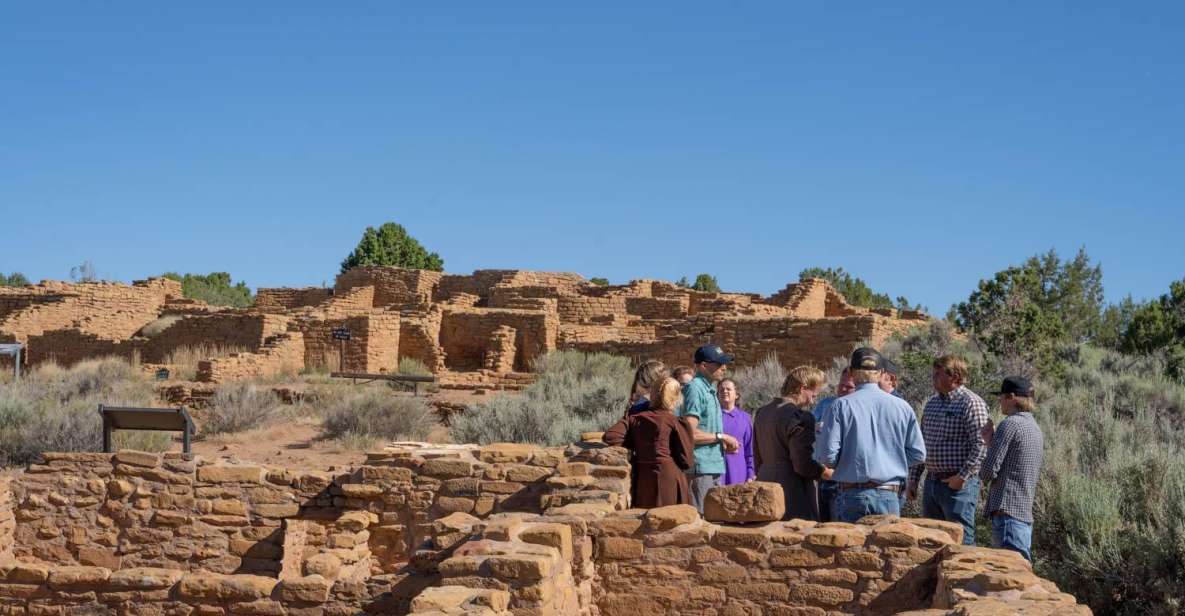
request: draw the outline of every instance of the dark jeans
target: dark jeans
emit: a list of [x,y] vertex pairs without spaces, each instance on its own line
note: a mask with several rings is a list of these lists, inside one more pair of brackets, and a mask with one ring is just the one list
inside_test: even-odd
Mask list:
[[836,515],[834,503],[838,490],[838,485],[835,481],[821,480],[818,485],[818,498],[819,522],[828,522],[836,520]]
[[710,489],[720,485],[721,474],[688,474],[688,480],[691,500],[691,504],[703,515],[705,496]]
[[1018,552],[1027,560],[1032,561],[1031,554],[1032,524],[1017,519],[1007,515],[996,515],[991,517],[992,533],[992,547],[997,548],[1008,549]]
[[835,507],[836,521],[854,523],[865,516],[883,514],[900,515],[900,503],[898,493],[893,491],[874,488],[840,490],[835,499]]
[[974,477],[966,481],[962,489],[957,491],[951,489],[945,482],[929,476],[925,483],[924,493],[922,497],[922,517],[961,523],[964,528],[963,544],[975,546],[976,512],[979,497],[979,479]]

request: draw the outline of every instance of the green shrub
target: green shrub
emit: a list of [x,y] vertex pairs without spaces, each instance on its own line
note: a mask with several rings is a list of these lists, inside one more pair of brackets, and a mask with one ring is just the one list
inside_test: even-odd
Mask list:
[[782,366],[776,355],[770,354],[755,365],[739,367],[728,376],[736,382],[740,398],[740,406],[746,410],[752,412],[757,410],[781,395],[781,389],[788,372]]
[[242,281],[232,285],[232,279],[230,274],[226,272],[213,272],[206,275],[187,273],[183,275],[173,272],[167,272],[162,276],[182,283],[182,294],[186,298],[204,301],[211,305],[245,308],[254,304],[254,297],[249,287]]
[[467,412],[451,418],[450,435],[455,442],[487,444],[493,442],[519,442],[546,445],[564,445],[578,439],[581,432],[604,430],[621,417],[627,405],[632,369],[627,359],[603,353],[586,354],[574,351],[548,353],[534,366],[539,378],[519,395],[502,395],[472,407]]
[[436,421],[431,408],[423,398],[396,394],[382,388],[374,389],[364,388],[355,391],[331,403],[322,425],[325,437],[333,439],[352,439],[357,442],[364,438],[394,440],[421,440],[427,436]]
[[1075,360],[1067,363],[1065,380],[1044,395],[1039,394],[1037,416],[1046,435],[1046,453],[1035,511],[1034,548],[1038,571],[1091,605],[1097,615],[1178,614],[1185,608],[1185,457],[1185,428],[1185,386],[1164,377],[1155,360],[1126,357],[1113,352],[1085,347]]
[[[81,362],[70,368],[62,368],[52,364],[45,364],[31,371],[22,380],[0,384],[0,465],[33,463],[46,451],[75,452],[100,451],[102,444],[102,423],[97,410],[99,404],[134,406],[151,406],[154,400],[151,382],[136,367],[121,359],[105,358]],[[159,432],[118,431],[116,435],[116,447],[162,452],[170,445],[170,435]]]

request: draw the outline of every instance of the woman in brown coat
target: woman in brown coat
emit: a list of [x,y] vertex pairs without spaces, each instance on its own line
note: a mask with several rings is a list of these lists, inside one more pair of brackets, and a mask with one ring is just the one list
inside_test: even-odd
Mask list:
[[758,411],[754,424],[754,438],[758,481],[775,482],[782,485],[786,505],[784,519],[819,520],[816,480],[831,478],[831,471],[814,460],[815,422],[813,415],[808,411],[825,382],[825,375],[814,367],[802,366],[790,371],[783,385],[781,398],[773,401]]
[[690,496],[685,471],[694,465],[693,444],[690,427],[682,419],[675,417],[674,410],[681,402],[681,387],[673,378],[665,378],[654,386],[651,392],[649,408],[629,415],[605,432],[603,439],[608,445],[623,446],[631,450],[633,461],[631,480],[632,507],[649,508],[679,504],[689,504]]

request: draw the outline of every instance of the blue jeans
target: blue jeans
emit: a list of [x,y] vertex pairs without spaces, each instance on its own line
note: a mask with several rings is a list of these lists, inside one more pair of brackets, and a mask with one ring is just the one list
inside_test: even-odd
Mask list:
[[835,521],[836,517],[835,505],[834,504],[838,489],[838,483],[827,480],[820,480],[818,487],[819,522],[824,522]]
[[854,523],[865,516],[884,514],[900,515],[900,510],[898,493],[888,490],[873,488],[863,488],[859,489],[840,490],[837,494],[834,502],[835,510],[835,521]]
[[1008,549],[1018,552],[1027,560],[1032,561],[1031,552],[1032,524],[1017,519],[1007,515],[996,515],[991,517],[992,533],[992,547],[997,548]]
[[691,503],[699,512],[702,516],[704,509],[704,504],[706,495],[709,490],[720,485],[722,474],[688,474],[690,496]]
[[957,491],[953,490],[944,482],[929,476],[926,481],[922,502],[922,517],[960,523],[964,528],[963,544],[975,546],[976,512],[979,496],[979,479],[974,477],[966,481],[962,489]]

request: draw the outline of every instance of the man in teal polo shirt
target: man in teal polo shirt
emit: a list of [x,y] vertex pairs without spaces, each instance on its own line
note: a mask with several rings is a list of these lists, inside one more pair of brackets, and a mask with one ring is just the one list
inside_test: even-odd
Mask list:
[[683,389],[683,405],[680,414],[693,429],[695,446],[695,467],[688,471],[691,502],[702,514],[706,493],[713,487],[718,486],[725,467],[724,452],[733,452],[739,448],[735,438],[723,432],[722,414],[717,396],[716,384],[724,378],[726,365],[734,360],[715,344],[699,347],[694,356],[696,375]]

